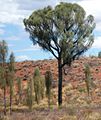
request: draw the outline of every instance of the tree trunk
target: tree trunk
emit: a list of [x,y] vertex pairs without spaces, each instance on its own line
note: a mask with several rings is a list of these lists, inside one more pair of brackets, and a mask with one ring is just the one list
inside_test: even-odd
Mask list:
[[10,93],[10,116],[12,113],[12,93]]
[[21,104],[22,100],[22,96],[21,89],[18,93],[18,105]]
[[4,86],[4,115],[6,115],[6,88]]
[[61,106],[62,104],[62,70],[61,63],[61,59],[59,59],[58,62],[58,105]]
[[50,110],[50,94],[49,92],[48,99],[48,106]]

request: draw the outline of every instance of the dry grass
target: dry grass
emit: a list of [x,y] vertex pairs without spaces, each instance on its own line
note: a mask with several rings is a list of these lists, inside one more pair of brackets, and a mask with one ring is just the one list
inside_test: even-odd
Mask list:
[[44,108],[35,108],[31,111],[28,111],[30,110],[23,108],[25,109],[18,109],[14,110],[11,116],[10,116],[8,112],[8,116],[4,117],[1,113],[0,116],[1,114],[0,120],[101,120],[101,108],[84,108],[86,107],[78,108],[74,107],[70,106],[72,107],[68,106],[70,107],[54,108],[55,109],[51,108],[52,109]]

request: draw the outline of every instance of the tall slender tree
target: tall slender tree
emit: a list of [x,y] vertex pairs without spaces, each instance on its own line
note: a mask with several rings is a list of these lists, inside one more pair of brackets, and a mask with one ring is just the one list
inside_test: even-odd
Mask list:
[[36,68],[34,72],[33,81],[34,79],[34,88],[35,96],[35,100],[37,103],[38,105],[41,98],[41,93],[40,80],[40,73],[38,68]]
[[9,81],[10,91],[10,114],[12,114],[12,103],[13,91],[14,87],[13,89],[14,85],[14,81],[15,71],[15,64],[14,66],[15,62],[15,58],[13,52],[10,54],[8,66],[9,71],[7,72],[9,72],[9,76],[7,77],[9,77]]
[[6,65],[6,61],[8,50],[7,43],[3,40],[1,41],[0,42],[0,62],[1,72],[1,76],[0,74],[1,78],[1,84],[4,94],[4,99],[3,97],[4,103],[4,115],[6,115],[6,86],[7,76]]
[[50,102],[51,92],[52,84],[52,80],[53,80],[51,71],[47,70],[49,71],[46,71],[45,76],[45,81],[46,91],[46,95],[48,99],[48,104],[50,108]]
[[33,93],[33,80],[34,79],[30,78],[27,84],[27,105],[28,105],[30,110],[32,110],[33,104],[33,96],[34,98]]
[[21,78],[18,77],[17,79],[17,83],[18,93],[19,98],[18,99],[18,104],[20,104],[22,99],[22,82]]
[[24,19],[24,23],[26,31],[30,33],[30,37],[34,45],[38,44],[43,50],[46,50],[52,53],[53,56],[57,59],[58,63],[58,104],[61,105],[62,103],[62,82],[63,76],[62,69],[66,64],[70,67],[71,63],[86,51],[90,48],[93,43],[94,39],[93,38],[93,31],[95,27],[94,17],[91,15],[90,15],[86,17],[86,13],[84,9],[80,6],[78,4],[72,3],[64,3],[62,2],[56,6],[52,9],[53,8],[49,6],[43,9],[39,10],[33,12],[28,19]]
[[43,76],[40,76],[40,91],[41,99],[43,99],[45,94],[45,80]]
[[85,64],[85,69],[84,70],[85,76],[85,80],[87,91],[89,97],[90,94],[90,90],[93,85],[93,81],[91,79],[91,72],[89,64]]

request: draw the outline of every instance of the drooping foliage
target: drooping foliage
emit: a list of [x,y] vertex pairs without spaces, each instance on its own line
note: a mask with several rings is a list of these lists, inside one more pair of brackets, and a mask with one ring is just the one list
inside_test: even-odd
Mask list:
[[62,69],[66,64],[70,66],[72,62],[76,59],[86,51],[90,48],[93,43],[94,40],[93,35],[93,31],[95,27],[94,17],[92,15],[86,16],[86,13],[82,7],[77,4],[68,3],[64,3],[62,2],[53,8],[49,6],[44,8],[33,12],[28,19],[24,19],[24,23],[26,31],[30,33],[30,37],[34,45],[38,44],[41,48],[48,51],[52,53],[52,54],[58,61],[58,77],[59,81],[58,86],[58,102],[60,106],[62,103]]

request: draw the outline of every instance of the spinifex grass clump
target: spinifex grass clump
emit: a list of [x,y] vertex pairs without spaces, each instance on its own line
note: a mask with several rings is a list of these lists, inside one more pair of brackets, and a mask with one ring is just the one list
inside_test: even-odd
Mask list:
[[45,81],[46,91],[46,95],[48,99],[48,104],[50,108],[50,102],[51,94],[52,82],[52,78],[53,80],[51,71],[46,71],[45,76]]

